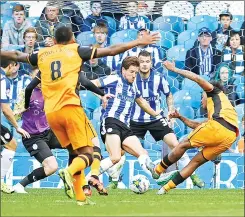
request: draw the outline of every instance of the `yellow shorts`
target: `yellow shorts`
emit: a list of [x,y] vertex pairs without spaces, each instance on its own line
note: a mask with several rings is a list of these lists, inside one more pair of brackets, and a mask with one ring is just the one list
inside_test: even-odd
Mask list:
[[57,111],[47,114],[47,120],[50,127],[53,131],[60,143],[63,148],[64,148],[71,144],[74,151],[75,150],[82,147],[88,146],[93,147],[92,139],[98,136],[94,128],[90,122],[81,106],[73,105],[67,105]]
[[236,133],[226,128],[215,120],[208,120],[208,121],[202,124],[192,131],[188,136],[189,141],[192,147],[204,147],[203,149],[203,153],[204,157],[208,160],[211,160],[231,147],[231,145],[235,142],[236,138]]

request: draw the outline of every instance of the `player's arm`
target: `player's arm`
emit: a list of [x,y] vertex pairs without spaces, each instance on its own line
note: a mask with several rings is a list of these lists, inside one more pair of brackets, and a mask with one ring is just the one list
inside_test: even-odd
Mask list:
[[166,102],[168,107],[168,111],[173,111],[174,109],[174,102],[172,93],[168,93],[170,94],[166,97]]
[[4,115],[14,128],[17,129],[18,127],[18,125],[15,119],[14,114],[11,108],[10,109],[10,104],[8,103],[1,103],[1,108]]
[[213,90],[213,85],[204,79],[200,76],[190,71],[186,70],[182,70],[178,68],[175,67],[175,63],[173,62],[168,61],[164,61],[163,64],[167,69],[183,76],[191,80],[192,80],[198,84],[204,91],[209,92]]
[[204,122],[197,122],[184,117],[185,116],[180,115],[180,113],[176,110],[170,114],[169,117],[172,118],[177,118],[181,120],[184,124],[193,129],[194,129],[199,126],[199,125],[203,123]]
[[25,90],[25,104],[24,108],[27,109],[29,108],[30,101],[32,93],[35,87],[37,87],[38,84],[41,83],[41,75],[40,71],[39,71],[35,78],[29,83]]
[[29,54],[18,51],[5,51],[1,50],[1,58],[14,61],[17,62],[24,62],[29,63],[28,59],[29,55]]
[[150,106],[148,102],[141,96],[142,97],[140,97],[136,99],[136,103],[147,113],[150,115],[155,117],[156,116],[160,114],[161,110],[157,111],[153,110]]

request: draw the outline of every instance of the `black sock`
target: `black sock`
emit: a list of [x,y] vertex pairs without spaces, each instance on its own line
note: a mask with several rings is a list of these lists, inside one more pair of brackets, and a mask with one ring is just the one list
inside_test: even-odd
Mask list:
[[163,163],[164,166],[162,167],[166,169],[174,163],[170,162],[168,155],[166,155],[163,159],[161,163]]
[[176,186],[183,182],[184,181],[186,180],[181,176],[181,175],[178,171],[177,173],[173,178],[172,180]]
[[24,187],[27,186],[27,185],[39,180],[43,179],[47,177],[46,173],[45,175],[44,167],[39,167],[41,168],[38,168],[32,171],[32,173],[31,173],[27,176],[21,181],[20,180],[20,184]]

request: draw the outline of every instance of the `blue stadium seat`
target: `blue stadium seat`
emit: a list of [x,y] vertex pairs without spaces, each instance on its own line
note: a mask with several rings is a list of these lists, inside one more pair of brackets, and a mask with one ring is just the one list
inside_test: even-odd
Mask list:
[[169,60],[182,61],[184,62],[185,60],[187,49],[185,49],[183,45],[177,45],[171,48],[167,51],[167,59]]
[[185,117],[189,118],[190,119],[194,119],[195,115],[195,112],[193,108],[189,106],[184,106],[179,105],[175,107],[177,108],[176,109],[180,112],[179,113]]
[[179,81],[175,78],[177,77],[167,76],[166,75],[166,79],[169,84],[171,93],[173,94],[179,90]]
[[127,30],[122,30],[114,33],[111,37],[110,39],[110,43],[111,45],[119,43],[128,42],[136,39],[137,37],[138,31],[134,29],[125,29]]
[[242,25],[244,21],[244,16],[242,15],[233,15],[233,19],[231,25],[232,28],[237,31],[240,31]]
[[244,110],[245,104],[243,103],[241,104],[240,104],[236,106],[235,105],[235,109],[238,115],[238,118],[241,122],[243,115],[244,117]]
[[7,1],[6,3],[1,4],[1,18],[2,20],[2,16],[7,16],[11,17],[12,16],[12,12],[13,8],[17,3],[18,5],[18,2],[11,2]]
[[113,33],[115,33],[117,29],[117,25],[115,20],[111,17],[107,16],[103,16],[105,17],[107,21],[109,26],[108,34],[109,38]]
[[238,85],[243,84],[244,86],[245,82],[244,76],[239,75],[235,75],[234,73],[233,77],[237,78],[236,79],[234,83],[236,85]]
[[202,27],[206,27],[210,29],[212,31],[216,30],[218,27],[218,22],[216,17],[212,17],[207,15],[198,15],[200,16],[195,16],[191,18],[190,19],[187,24],[187,30],[198,30],[202,28]]
[[1,28],[3,29],[6,22],[12,19],[11,17],[4,15],[2,16],[1,14]]
[[102,107],[101,106],[97,108],[96,108],[93,113],[93,120],[97,120],[95,121],[100,122],[101,112]]
[[182,137],[181,136],[185,135],[185,126],[183,122],[178,119],[175,119],[175,121],[174,125],[173,130],[177,137],[178,138]]
[[82,32],[77,36],[76,40],[77,38],[77,43],[82,46],[88,46],[92,44],[95,44],[96,42],[96,40],[95,39],[92,31],[84,31],[86,32]]
[[177,92],[173,95],[174,99],[174,102],[175,106],[190,106],[196,109],[200,107],[201,103],[201,93],[198,91],[194,90],[188,91],[190,90],[181,90]]
[[84,108],[89,109],[93,111],[100,106],[101,102],[99,98],[91,92],[86,90],[83,90],[79,92],[80,98],[82,102]]
[[164,17],[160,17],[153,21],[153,30],[161,30],[165,32],[170,32],[168,31],[175,33],[173,34],[178,34],[184,31],[184,21],[183,23],[182,18],[175,16],[162,16]]
[[193,47],[195,42],[197,39],[198,35],[198,31],[194,30],[187,30],[183,32],[178,35],[177,42],[178,45],[185,45],[183,46],[187,49],[189,49]]
[[[175,64],[177,68],[184,69],[185,67],[184,62],[182,61],[175,61]],[[170,71],[167,72],[168,76],[175,77],[183,77],[174,72]]]
[[164,32],[160,30],[159,31],[161,35],[161,40],[158,42],[156,44],[161,47],[168,49],[173,47],[175,42],[175,35],[174,37],[173,33],[169,32]]
[[193,90],[202,92],[202,88],[195,82],[189,79],[185,78],[184,78],[182,82],[182,84],[181,89],[184,90],[188,90],[192,91]]
[[238,84],[237,88],[236,89],[236,93],[237,93],[240,100],[240,104],[242,100],[243,103],[245,98],[244,89],[244,84]]
[[28,19],[32,24],[32,26],[35,26],[37,21],[39,20],[39,17],[28,17]]

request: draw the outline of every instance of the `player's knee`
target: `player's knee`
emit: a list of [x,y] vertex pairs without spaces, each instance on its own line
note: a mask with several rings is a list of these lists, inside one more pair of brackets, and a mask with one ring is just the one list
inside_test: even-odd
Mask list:
[[100,149],[100,143],[98,137],[96,137],[92,139],[92,144],[93,142],[94,147],[99,147]]
[[113,164],[115,164],[119,162],[121,158],[121,155],[114,155],[116,156],[111,156],[110,158]]
[[54,156],[52,156],[44,160],[42,164],[43,164],[46,175],[50,175],[56,172],[58,168],[58,164]]
[[81,155],[78,156],[83,159],[86,165],[86,167],[92,166],[91,165],[93,162],[93,154],[88,153],[84,153]]

